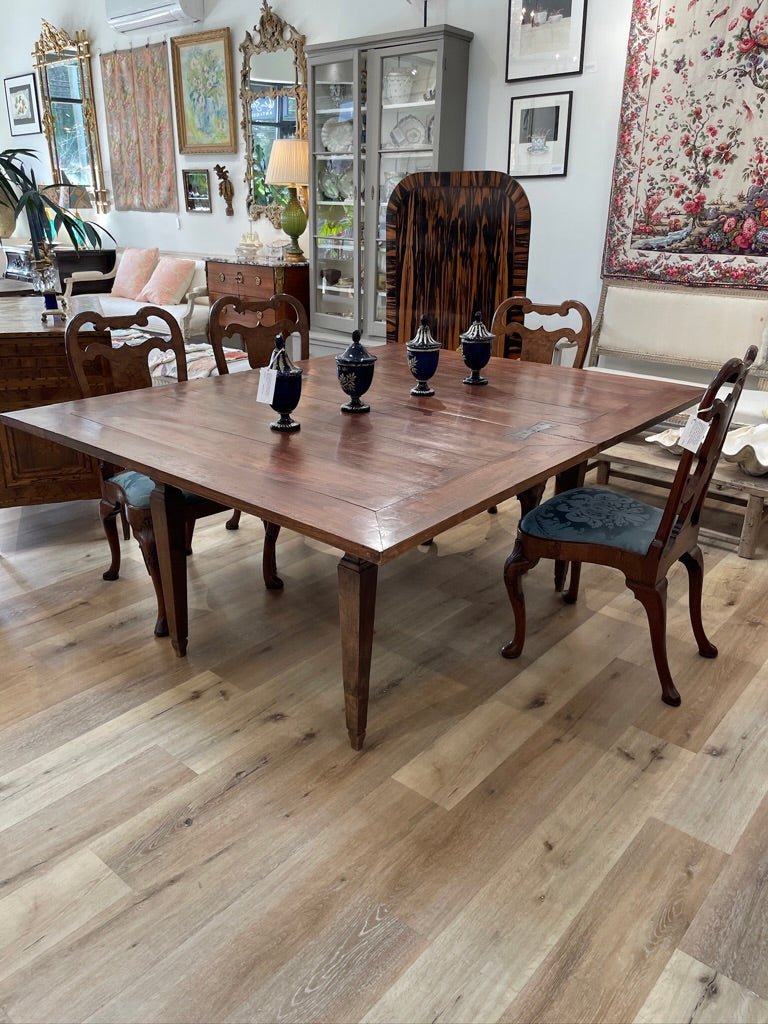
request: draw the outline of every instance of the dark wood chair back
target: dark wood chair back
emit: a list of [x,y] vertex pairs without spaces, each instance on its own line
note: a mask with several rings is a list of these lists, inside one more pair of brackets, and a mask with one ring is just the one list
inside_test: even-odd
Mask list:
[[[493,316],[491,331],[496,337],[493,355],[518,357],[526,361],[550,364],[558,347],[577,347],[572,366],[582,368],[586,359],[592,328],[591,314],[585,305],[578,300],[568,299],[558,305],[533,303],[528,297],[520,295],[507,298],[497,308]],[[573,311],[577,312],[582,324],[576,329],[567,325],[550,324],[530,327],[525,325],[524,318],[530,314],[548,318],[555,317],[566,317]]]
[[[720,455],[721,449],[749,370],[757,356],[757,346],[750,346],[743,359],[733,358],[723,365],[707,389],[698,407],[698,417],[709,424],[706,434],[697,452],[684,451],[680,459],[661,521],[651,550],[657,549],[660,555],[671,540],[676,542],[689,528],[698,532],[701,510]],[[718,391],[730,384],[732,388],[725,398],[718,398]]]
[[446,348],[455,349],[459,343],[459,334],[470,326],[475,310],[481,310],[486,321],[506,295],[526,293],[531,214],[527,196],[519,182],[501,171],[442,171],[412,173],[397,184],[389,199],[386,218],[386,341],[405,343],[416,334],[422,315],[427,315],[435,336]]
[[[158,307],[146,306],[129,316],[105,316],[94,311],[85,311],[78,314],[67,324],[65,331],[65,347],[72,374],[83,397],[134,390],[153,386],[148,359],[151,351],[174,352],[178,381],[187,381],[188,375],[184,342],[178,321],[166,311]],[[138,329],[147,330],[150,318],[160,318],[168,327],[168,337],[149,334],[145,339],[113,347],[111,331]]]
[[275,335],[281,334],[288,340],[291,335],[298,333],[302,360],[309,357],[309,335],[308,318],[303,305],[298,299],[283,293],[278,293],[265,300],[246,299],[235,296],[222,296],[212,304],[209,314],[209,340],[213,350],[219,375],[229,373],[224,351],[225,343],[237,335],[242,337],[251,369],[266,366],[274,348]]

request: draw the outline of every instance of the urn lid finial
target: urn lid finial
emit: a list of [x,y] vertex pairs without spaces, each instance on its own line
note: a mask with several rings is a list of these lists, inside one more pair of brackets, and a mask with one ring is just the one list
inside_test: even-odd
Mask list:
[[463,343],[489,342],[495,339],[495,335],[490,332],[483,323],[481,311],[477,310],[473,316],[473,321],[469,328],[464,332],[459,335]]
[[435,339],[431,332],[427,315],[422,315],[419,328],[418,328],[414,337],[405,344],[409,351],[431,351],[442,348],[440,342]]

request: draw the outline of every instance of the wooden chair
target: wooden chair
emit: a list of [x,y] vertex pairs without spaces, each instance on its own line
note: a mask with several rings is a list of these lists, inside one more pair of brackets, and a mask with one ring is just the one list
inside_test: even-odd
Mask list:
[[[569,299],[557,305],[534,304],[528,297],[520,295],[504,299],[495,310],[490,331],[496,336],[493,354],[540,363],[551,364],[556,352],[576,346],[573,367],[579,369],[583,367],[587,355],[592,327],[592,320],[588,308],[578,300]],[[581,322],[578,329],[565,325],[527,327],[524,322],[525,315],[533,314],[543,317],[566,317],[572,311],[577,312]],[[546,484],[542,483],[518,495],[522,514],[526,514],[540,503]],[[564,571],[562,566],[558,566],[558,577]],[[495,513],[495,505],[488,512]]]
[[[757,355],[757,348],[751,345],[742,360],[735,358],[725,363],[712,381],[699,405],[697,417],[709,425],[697,453],[683,452],[665,508],[661,510],[607,487],[578,487],[559,494],[530,511],[520,522],[515,547],[505,563],[504,577],[515,618],[515,637],[502,648],[503,656],[516,659],[523,651],[526,623],[522,578],[542,557],[571,562],[571,579],[564,598],[569,604],[577,600],[581,562],[612,566],[623,572],[627,585],[645,608],[650,630],[653,653],[665,704],[679,706],[681,699],[670,674],[666,649],[666,599],[668,570],[675,561],[683,562],[688,572],[690,619],[700,655],[714,659],[718,651],[704,633],[701,612],[703,561],[698,539],[701,511],[730,421],[749,369]],[[727,384],[734,385],[726,398],[720,399],[717,392]]]
[[[533,362],[551,364],[556,352],[576,346],[573,367],[580,369],[584,366],[592,330],[592,321],[590,313],[586,306],[578,300],[568,299],[558,305],[549,305],[534,303],[526,296],[513,296],[504,300],[495,310],[490,331],[496,336],[493,355],[510,356]],[[581,324],[578,329],[565,325],[527,327],[522,319],[530,313],[543,317],[566,317],[572,310],[579,314]]]
[[[309,331],[307,314],[301,302],[290,295],[278,293],[265,300],[246,299],[235,296],[222,296],[212,304],[209,314],[209,337],[219,374],[227,374],[229,370],[224,351],[225,342],[238,335],[242,338],[250,367],[254,369],[267,365],[274,347],[275,336],[281,333],[286,340],[293,334],[299,334],[301,359],[309,357]],[[264,521],[265,537],[263,551],[263,575],[266,588],[275,590],[282,589],[284,581],[277,575],[276,560],[276,544],[280,529],[278,525]],[[236,529],[240,520],[240,511],[236,509],[226,527]]]
[[[173,351],[176,360],[178,381],[188,380],[185,349],[178,321],[160,307],[144,306],[133,315],[105,317],[93,311],[85,311],[75,316],[65,327],[65,347],[71,371],[82,397],[129,391],[153,386],[148,361],[151,350]],[[156,636],[166,636],[168,630],[150,507],[150,496],[155,483],[142,473],[102,463],[100,514],[111,555],[111,564],[103,574],[104,580],[116,580],[119,576],[121,553],[117,525],[117,516],[125,516],[138,543],[155,590],[157,602],[157,616],[154,632]],[[150,317],[161,319],[167,325],[170,338],[150,336],[136,344],[112,345],[111,331],[147,327]],[[187,554],[191,554],[191,544],[195,520],[227,509],[223,505],[185,491],[187,514]]]

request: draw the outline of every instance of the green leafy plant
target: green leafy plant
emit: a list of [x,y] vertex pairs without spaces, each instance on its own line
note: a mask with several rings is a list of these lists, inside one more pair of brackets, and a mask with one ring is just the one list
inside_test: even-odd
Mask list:
[[65,229],[75,250],[85,247],[102,248],[101,233],[115,239],[106,228],[83,221],[60,205],[48,192],[50,188],[54,189],[69,183],[57,183],[43,191],[38,188],[34,170],[27,170],[22,162],[24,158],[37,159],[37,154],[32,150],[16,148],[0,151],[0,204],[11,208],[17,222],[21,213],[26,212],[34,258],[39,259],[47,246],[55,239],[60,229]]

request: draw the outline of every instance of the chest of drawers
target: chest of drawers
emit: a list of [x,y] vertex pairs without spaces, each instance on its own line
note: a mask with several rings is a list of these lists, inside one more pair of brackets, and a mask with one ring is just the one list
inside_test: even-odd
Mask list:
[[[290,264],[286,263],[270,264],[240,263],[224,260],[207,260],[206,272],[209,300],[211,304],[224,295],[234,295],[246,299],[265,299],[277,293],[286,293],[299,300],[309,315],[309,264]],[[278,318],[289,315],[288,310],[278,309]]]

